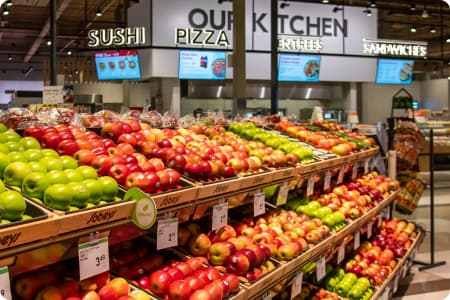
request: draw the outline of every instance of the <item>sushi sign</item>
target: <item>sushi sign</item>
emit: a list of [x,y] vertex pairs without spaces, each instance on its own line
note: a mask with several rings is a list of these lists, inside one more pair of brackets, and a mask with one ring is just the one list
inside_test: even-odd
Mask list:
[[135,46],[144,45],[146,42],[146,34],[145,27],[128,27],[124,28],[116,28],[100,29],[90,30],[88,33],[88,46],[93,48],[94,47],[127,46]]
[[364,39],[363,44],[364,54],[373,55],[387,56],[410,57],[427,57],[427,43],[418,41],[402,41],[392,40],[370,39]]

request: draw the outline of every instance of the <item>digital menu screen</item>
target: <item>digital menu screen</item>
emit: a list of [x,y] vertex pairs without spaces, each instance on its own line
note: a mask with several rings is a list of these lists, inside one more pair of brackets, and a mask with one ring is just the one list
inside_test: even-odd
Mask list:
[[102,52],[95,53],[95,62],[98,80],[113,80],[136,79],[141,79],[141,74],[139,60],[137,50],[125,50],[121,51]]
[[217,80],[225,79],[226,73],[226,52],[206,51],[195,51],[181,50],[179,54],[179,79],[194,79]]
[[414,60],[390,59],[384,59],[380,58],[378,60],[376,78],[375,82],[378,84],[402,84],[406,85],[412,83],[413,76],[413,72]]
[[307,55],[287,54],[280,54],[279,56],[278,77],[278,81],[301,82],[315,82],[319,81],[320,66],[321,58],[320,56]]

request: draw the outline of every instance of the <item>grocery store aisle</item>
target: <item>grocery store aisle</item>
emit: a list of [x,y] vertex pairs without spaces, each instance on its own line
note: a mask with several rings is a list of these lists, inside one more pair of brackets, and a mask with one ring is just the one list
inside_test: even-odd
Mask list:
[[[409,275],[399,282],[399,288],[395,296],[394,300],[434,299],[432,300],[450,299],[450,200],[449,173],[439,174],[436,181],[434,214],[435,226],[435,262],[446,261],[445,265],[421,271],[418,269],[419,265],[414,265]],[[415,222],[425,228],[427,234],[416,256],[416,260],[424,262],[430,262],[430,222],[429,191],[425,191],[414,214],[410,215],[406,215],[396,214],[397,217],[407,219]]]

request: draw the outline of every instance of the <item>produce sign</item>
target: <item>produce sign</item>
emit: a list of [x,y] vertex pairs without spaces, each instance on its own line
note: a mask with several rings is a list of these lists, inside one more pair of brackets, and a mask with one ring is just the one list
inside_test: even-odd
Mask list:
[[225,52],[201,51],[180,51],[179,56],[179,79],[216,79],[220,80],[225,79],[226,73],[226,56]]
[[413,77],[413,72],[414,60],[409,60],[387,59],[378,59],[377,72],[375,80],[377,84],[411,84]]
[[140,69],[139,58],[138,54],[136,50],[131,50],[129,51],[125,51],[103,52],[95,54],[95,62],[97,74],[99,80],[110,80],[133,79],[140,79],[141,75]]
[[279,59],[279,64],[278,81],[300,81],[315,82],[319,81],[320,64],[321,58],[320,56],[311,56],[288,54],[280,54]]

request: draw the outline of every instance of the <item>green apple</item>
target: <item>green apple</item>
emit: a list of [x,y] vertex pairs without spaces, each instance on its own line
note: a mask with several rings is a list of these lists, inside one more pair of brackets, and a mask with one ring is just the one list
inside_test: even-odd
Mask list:
[[63,170],[63,167],[61,162],[59,158],[50,156],[45,156],[44,154],[44,157],[39,160],[42,164],[43,163],[48,171],[55,170]]
[[19,161],[27,163],[28,161],[22,152],[13,151],[13,152],[8,153],[8,155],[10,159],[11,162]]
[[84,178],[80,171],[76,169],[65,169],[64,172],[66,174],[68,182],[79,182],[84,180]]
[[11,142],[9,141],[15,142],[19,142],[21,138],[21,136],[19,134],[12,130],[9,130],[0,134],[5,138],[6,143],[7,142]]
[[5,124],[1,123],[0,124],[0,133],[6,132],[8,129]]
[[40,149],[41,147],[39,142],[36,138],[29,136],[25,137],[23,137],[19,142],[27,149]]
[[25,177],[22,184],[22,192],[26,195],[31,197],[41,199],[42,201],[44,194],[45,190],[51,185],[51,181],[50,180],[47,176],[47,174],[38,172],[33,172]]
[[67,185],[72,189],[72,193],[73,195],[71,205],[76,207],[78,208],[82,208],[86,207],[87,204],[90,197],[90,191],[85,186],[82,182],[72,182]]
[[58,158],[59,156],[59,155],[55,150],[51,149],[42,149],[41,153],[42,153],[43,156],[55,157]]
[[38,161],[32,161],[27,164],[31,167],[32,172],[36,172],[47,173],[47,169],[45,165],[42,163]]
[[22,195],[18,192],[9,190],[11,191],[5,191],[0,194],[0,210],[2,210],[1,217],[10,221],[20,220],[22,215],[26,209],[26,203]]
[[90,194],[90,196],[88,202],[94,204],[98,204],[101,199],[103,190],[103,184],[99,181],[95,179],[87,179],[82,182],[87,189],[89,190]]
[[0,178],[4,178],[3,177],[4,170],[9,163],[10,163],[10,159],[8,155],[4,153],[0,152]]
[[27,163],[21,162],[12,162],[5,168],[3,178],[5,183],[9,185],[17,187],[21,187],[22,186],[22,182],[25,177],[31,173],[31,169]]
[[63,169],[75,169],[78,167],[78,163],[77,160],[72,157],[67,155],[64,155],[60,157],[61,164],[62,162]]
[[9,153],[10,149],[9,151],[9,147],[8,145],[4,143],[0,143],[0,152],[3,153]]
[[79,170],[83,176],[84,179],[96,179],[98,176],[96,170],[91,166],[87,166],[81,166],[76,169]]
[[72,190],[69,185],[65,184],[55,184],[50,186],[45,190],[44,195],[44,204],[54,209],[61,210],[68,210],[72,200],[73,194]]
[[21,152],[25,151],[25,147],[21,144],[19,142],[13,141],[9,141],[5,143],[9,148],[9,152],[13,152],[16,151]]
[[46,174],[52,185],[53,184],[65,184],[69,182],[69,181],[65,172],[61,170],[51,170]]
[[117,196],[119,188],[118,184],[115,179],[109,176],[103,176],[98,179],[101,183],[103,187],[102,193],[102,197],[101,199],[108,202],[113,201],[114,201]]
[[0,193],[4,191],[5,191],[5,186],[2,180],[0,180]]
[[33,161],[39,161],[43,156],[40,149],[28,149],[23,152],[24,157],[30,162]]

